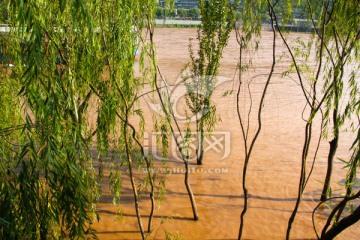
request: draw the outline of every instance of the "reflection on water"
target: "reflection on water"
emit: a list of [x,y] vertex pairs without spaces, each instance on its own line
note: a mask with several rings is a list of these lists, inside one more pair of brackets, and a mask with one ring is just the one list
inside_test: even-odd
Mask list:
[[[288,220],[296,200],[305,122],[301,119],[305,101],[298,83],[290,78],[281,78],[280,74],[290,63],[285,57],[276,67],[274,76],[266,96],[263,114],[263,127],[250,161],[248,173],[249,207],[246,217],[243,239],[284,239]],[[174,173],[169,176],[166,183],[167,195],[161,205],[157,205],[154,222],[154,231],[155,239],[164,239],[164,229],[170,232],[181,232],[186,239],[233,239],[237,237],[243,201],[241,179],[244,154],[241,133],[236,111],[236,94],[222,96],[225,91],[237,89],[236,81],[229,81],[219,86],[216,90],[213,98],[222,121],[216,126],[216,131],[231,133],[230,152],[228,158],[220,160],[218,155],[209,151],[205,156],[203,166],[191,165],[195,168],[201,168],[206,171],[196,171],[189,177],[197,201],[200,220],[196,222],[191,220],[192,215],[190,203],[183,182],[183,175]],[[129,181],[124,176],[122,203],[122,213],[116,217],[119,207],[111,205],[111,198],[106,198],[98,205],[101,221],[95,224],[100,239],[140,239]],[[160,28],[155,31],[159,64],[161,70],[168,83],[175,83],[189,59],[188,46],[189,38],[196,38],[196,29],[172,29]],[[322,141],[313,175],[306,188],[301,206],[293,227],[292,239],[312,239],[316,237],[312,227],[311,214],[319,199],[326,170],[327,142]],[[254,54],[253,65],[244,76],[244,82],[252,81],[250,86],[254,106],[258,101],[269,70],[271,51],[270,47],[271,33],[263,31],[263,39],[260,45],[260,50]],[[233,33],[221,63],[220,76],[234,79],[239,50]],[[333,190],[337,191],[342,188],[336,183],[342,180],[344,175],[343,164],[336,159],[332,184]],[[349,135],[343,134],[337,157],[349,157],[348,149],[352,140]],[[341,239],[356,239],[360,234],[359,222],[338,237]],[[141,200],[141,212],[146,226],[150,207],[150,202],[144,194]],[[245,87],[241,95],[241,113],[247,115],[250,99]],[[146,131],[153,132],[151,121],[153,112],[147,108],[147,104],[143,102],[145,117],[147,121]],[[318,214],[315,219],[318,230],[324,222],[324,215]],[[209,173],[207,169],[227,169],[226,173]],[[278,57],[286,50],[278,39]],[[169,167],[181,168],[182,164],[177,161],[171,161]],[[305,34],[293,34],[292,38],[300,37],[304,39],[310,37]],[[256,125],[252,123],[249,134],[251,136]],[[255,110],[249,115],[254,119]],[[320,125],[315,123],[316,128]],[[320,133],[315,131],[315,135]]]

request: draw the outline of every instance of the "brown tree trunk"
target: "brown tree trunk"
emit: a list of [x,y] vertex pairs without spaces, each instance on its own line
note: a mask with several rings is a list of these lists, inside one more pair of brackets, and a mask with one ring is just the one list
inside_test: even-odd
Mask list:
[[336,135],[333,140],[329,142],[330,146],[327,162],[327,171],[321,196],[320,201],[326,201],[328,196],[327,195],[328,191],[330,187],[331,175],[332,175],[333,163],[336,151],[337,151],[338,144],[339,138],[339,136],[336,132]]
[[185,175],[184,182],[189,196],[192,207],[193,212],[193,216],[195,221],[198,220],[198,216],[196,204],[194,196],[189,183],[189,165],[188,160],[186,160],[184,161],[185,167]]
[[128,125],[128,111],[127,109],[126,113],[124,126],[123,131],[125,142],[126,157],[128,162],[128,167],[130,178],[132,188],[134,197],[135,206],[136,214],[140,231],[142,239],[145,240],[145,235],[143,226],[140,213],[139,204],[139,198],[137,189],[134,176],[133,173],[133,164],[130,152],[128,140],[128,135],[127,131]]
[[200,135],[198,141],[199,139],[198,149],[196,150],[197,160],[197,165],[202,165],[203,156],[204,150],[203,145],[204,139],[204,135],[203,126],[201,125],[200,131]]
[[327,232],[322,234],[321,239],[324,240],[330,240],[334,238],[344,230],[355,223],[360,220],[360,206],[358,206],[354,212],[348,216],[339,221],[339,222],[331,227]]

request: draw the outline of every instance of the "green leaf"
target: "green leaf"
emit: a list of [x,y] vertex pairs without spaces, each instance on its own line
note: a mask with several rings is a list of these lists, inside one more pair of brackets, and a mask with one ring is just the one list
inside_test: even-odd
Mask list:
[[0,224],[4,223],[8,225],[10,224],[10,223],[4,219],[0,217]]
[[66,0],[59,0],[59,2],[60,12],[63,13],[66,5]]

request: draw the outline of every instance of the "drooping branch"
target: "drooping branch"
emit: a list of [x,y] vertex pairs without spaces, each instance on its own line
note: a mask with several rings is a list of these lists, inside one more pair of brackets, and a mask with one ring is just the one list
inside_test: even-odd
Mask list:
[[[275,17],[273,10],[268,6],[268,11],[271,21],[272,30],[273,34],[272,43],[272,59],[271,68],[264,86],[261,97],[258,107],[257,116],[257,128],[254,136],[247,150],[248,130],[245,131],[241,115],[239,109],[239,99],[237,99],[237,111],[239,119],[243,137],[245,149],[245,158],[243,168],[242,184],[244,195],[244,206],[240,218],[240,225],[238,239],[240,240],[242,237],[244,225],[244,218],[247,211],[248,199],[248,191],[246,181],[248,166],[255,144],[260,133],[262,128],[262,111],[264,106],[265,98],[269,85],[273,75],[276,63],[276,31],[274,27],[274,23]],[[237,97],[239,97],[240,89],[242,81],[241,77],[242,65],[241,67],[242,59],[242,49],[240,51],[240,56],[239,63],[240,61],[239,83]],[[241,49],[243,48],[243,43],[240,36],[237,37]],[[248,124],[249,126],[250,109],[248,115]],[[251,108],[252,106],[252,100],[251,102]]]
[[153,76],[153,80],[156,91],[161,104],[162,109],[165,114],[165,118],[170,128],[170,130],[178,150],[180,154],[185,167],[185,171],[184,182],[186,188],[189,196],[192,208],[194,221],[199,219],[195,200],[189,181],[189,160],[188,151],[184,151],[177,137],[172,124],[172,120],[174,122],[177,128],[182,139],[184,139],[176,118],[170,107],[170,113],[167,108],[159,87],[158,85],[157,74],[162,74],[161,73],[155,59],[154,38],[154,31],[152,23],[151,25],[151,20],[148,15],[148,24],[150,43],[150,50],[149,55],[151,59],[151,63],[154,70]]

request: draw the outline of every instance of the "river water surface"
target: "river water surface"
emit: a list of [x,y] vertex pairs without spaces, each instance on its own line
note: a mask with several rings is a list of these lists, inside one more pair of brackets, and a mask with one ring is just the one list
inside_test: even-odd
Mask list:
[[[243,208],[242,169],[244,161],[244,145],[236,109],[236,96],[237,82],[234,78],[239,55],[239,48],[233,31],[221,62],[220,78],[222,83],[216,87],[213,98],[221,120],[216,126],[213,137],[206,142],[207,149],[203,166],[191,165],[190,181],[196,199],[199,216],[199,221],[191,221],[192,213],[190,203],[183,181],[183,164],[174,157],[169,160],[168,165],[172,173],[167,176],[166,184],[167,196],[156,206],[153,232],[149,239],[164,239],[165,231],[173,234],[180,233],[186,239],[237,239],[241,212]],[[247,183],[250,198],[245,221],[243,239],[285,239],[287,223],[295,204],[300,171],[305,122],[302,117],[305,101],[302,91],[296,79],[283,78],[279,75],[289,66],[290,59],[285,55],[275,68],[275,72],[265,99],[262,130],[254,149],[249,165]],[[124,173],[121,206],[112,206],[112,198],[104,196],[98,205],[101,221],[94,226],[100,239],[140,239],[131,190],[128,177]],[[179,82],[179,77],[190,58],[188,50],[189,38],[196,40],[196,29],[158,28],[155,32],[159,67],[169,85]],[[263,32],[259,50],[253,54],[252,66],[243,75],[244,86],[240,95],[241,113],[245,120],[249,109],[250,97],[245,86],[250,82],[254,109],[250,115],[249,140],[254,136],[257,105],[270,69],[272,53],[272,32]],[[292,239],[316,239],[310,215],[318,202],[326,172],[326,160],[329,143],[323,139],[311,178],[305,190],[300,208],[293,226],[291,235]],[[334,195],[344,188],[337,183],[343,183],[346,171],[342,169],[344,165],[341,161],[335,160],[332,187]],[[145,101],[150,101],[150,97],[143,99],[141,104],[146,120],[146,143],[149,143],[154,131],[151,122],[154,111]],[[337,158],[347,158],[350,154],[349,147],[353,140],[350,133],[343,133]],[[337,239],[359,239],[360,233],[359,222],[339,235]],[[147,217],[149,213],[150,203],[145,193],[141,200],[141,212],[143,216],[143,224],[147,227]],[[315,215],[316,228],[320,231],[328,212],[326,206]],[[309,156],[313,154],[319,132],[319,124],[315,121],[314,141]],[[287,50],[277,37],[277,59]],[[307,34],[292,34],[289,38],[306,40],[311,36]],[[232,90],[235,92],[224,97],[224,92]],[[180,116],[182,107],[180,101],[177,107]],[[312,162],[311,156],[308,162],[307,173]],[[116,214],[122,209],[121,216]]]

